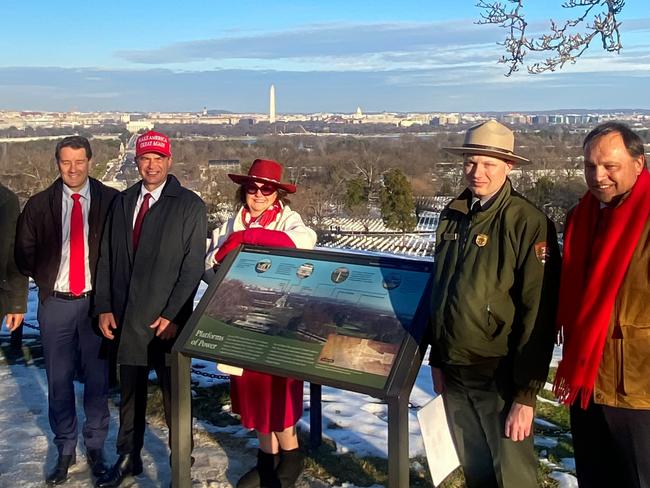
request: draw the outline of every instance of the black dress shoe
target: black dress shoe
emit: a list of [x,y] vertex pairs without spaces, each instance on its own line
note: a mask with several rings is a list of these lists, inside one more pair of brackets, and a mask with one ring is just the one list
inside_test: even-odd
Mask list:
[[75,464],[76,460],[75,455],[74,454],[70,455],[59,455],[58,459],[57,464],[51,473],[47,476],[46,481],[47,485],[58,485],[64,483],[68,478],[68,470],[71,465]]
[[91,469],[92,473],[95,477],[100,477],[107,473],[108,469],[104,462],[103,449],[88,449],[86,453],[87,463]]
[[143,469],[142,461],[139,455],[130,454],[128,455],[120,455],[117,461],[107,473],[96,481],[96,488],[117,488],[128,475],[136,476],[142,473]]

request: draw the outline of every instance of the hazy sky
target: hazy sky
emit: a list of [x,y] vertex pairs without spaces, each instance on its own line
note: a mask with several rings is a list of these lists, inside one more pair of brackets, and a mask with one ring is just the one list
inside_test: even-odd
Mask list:
[[[244,0],[197,0],[144,2],[32,1],[2,0],[0,42],[0,109],[160,111],[222,109],[238,112],[267,112],[269,85],[275,83],[278,112],[354,111],[358,105],[365,111],[428,111],[549,110],[561,108],[650,108],[650,18],[647,0],[628,0],[621,17],[624,51],[619,55],[603,53],[597,41],[581,60],[559,72],[532,76],[524,72],[505,78],[506,66],[497,63],[505,30],[474,23],[480,15],[474,0],[425,1],[403,0],[278,0],[271,2]],[[559,7],[562,0],[527,0],[527,21],[536,31],[548,24],[548,18],[565,18],[570,12]]]

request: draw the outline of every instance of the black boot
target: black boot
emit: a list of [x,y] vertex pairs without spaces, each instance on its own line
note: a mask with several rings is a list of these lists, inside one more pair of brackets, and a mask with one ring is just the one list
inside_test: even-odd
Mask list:
[[256,467],[244,474],[237,483],[236,488],[275,488],[280,486],[275,475],[275,471],[280,461],[280,455],[267,453],[258,448]]
[[100,477],[107,473],[108,469],[104,462],[103,449],[87,449],[86,456],[88,465],[91,469],[92,473],[95,477]]
[[76,460],[75,454],[67,455],[59,454],[58,460],[56,465],[52,472],[47,476],[46,481],[47,485],[58,485],[64,483],[68,478],[68,470],[71,465],[75,464]]
[[281,460],[275,472],[281,488],[292,488],[302,472],[304,465],[304,454],[297,448],[289,451],[281,450],[280,455]]
[[117,461],[109,471],[103,476],[97,480],[96,485],[97,488],[117,488],[128,475],[136,476],[142,473],[143,470],[142,461],[139,455],[133,454],[127,455],[120,455]]

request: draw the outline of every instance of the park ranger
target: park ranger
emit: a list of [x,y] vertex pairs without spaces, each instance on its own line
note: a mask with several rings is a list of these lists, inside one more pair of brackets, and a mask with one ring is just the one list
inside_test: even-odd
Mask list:
[[531,434],[536,394],[545,383],[553,347],[560,258],[554,224],[539,210],[514,190],[508,176],[514,165],[528,164],[529,160],[514,154],[514,132],[498,122],[491,120],[468,129],[463,146],[444,149],[464,157],[463,170],[468,187],[442,211],[437,232],[432,310],[432,349],[430,360],[435,391],[442,393],[450,427],[468,487],[537,487],[537,462]]

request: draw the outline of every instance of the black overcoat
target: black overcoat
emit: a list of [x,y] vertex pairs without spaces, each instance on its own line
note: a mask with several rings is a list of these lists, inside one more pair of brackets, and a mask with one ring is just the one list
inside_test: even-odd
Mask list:
[[[169,175],[159,200],[149,210],[144,219],[137,252],[133,251],[132,240],[134,211],[142,183],[137,183],[117,196],[108,218],[101,246],[94,310],[95,314],[113,312],[117,323],[118,363],[123,365],[146,366],[148,362],[148,348],[155,336],[155,331],[149,327],[160,315],[182,327],[191,314],[194,296],[204,270],[204,256],[206,247],[207,221],[205,204],[195,193],[183,187],[173,175]],[[174,340],[164,341],[166,350],[170,350]]]
[[[32,277],[39,288],[39,297],[42,303],[52,293],[58,273],[62,252],[62,203],[63,181],[59,177],[51,186],[31,197],[26,204],[18,221],[15,250],[16,263],[23,274]],[[89,261],[93,291],[96,287],[96,269],[100,243],[105,221],[113,200],[118,191],[105,185],[93,178],[89,178],[91,200],[88,218],[89,233],[88,237]]]
[[18,197],[9,189],[0,183],[0,322],[7,313],[22,313],[26,312],[27,288],[27,278],[18,271],[14,258],[14,245],[17,220],[20,212]]

